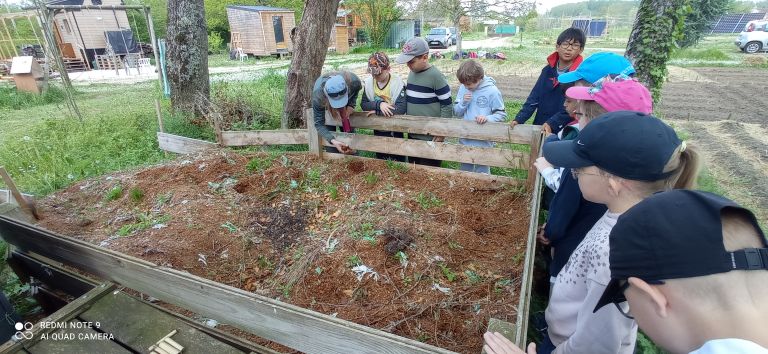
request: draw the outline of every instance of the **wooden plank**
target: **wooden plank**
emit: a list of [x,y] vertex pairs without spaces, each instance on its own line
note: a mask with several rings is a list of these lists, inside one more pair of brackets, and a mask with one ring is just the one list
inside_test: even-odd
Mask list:
[[[487,327],[487,331],[492,333],[497,332],[512,342],[516,342],[515,333],[516,335],[516,330],[515,325],[495,318],[489,318]],[[481,352],[483,354],[487,354],[484,348]],[[524,346],[520,348],[525,348]]]
[[20,193],[15,184],[7,172],[4,167],[0,166],[0,175],[5,183],[8,189],[12,195],[16,202],[22,209],[30,214],[36,219],[40,219],[35,206],[34,203],[31,203]]
[[[427,141],[355,134],[339,133],[334,133],[336,139],[349,145],[352,149],[384,153],[442,160],[510,168],[529,169],[529,154],[523,152],[497,148],[485,148],[446,143],[438,143]],[[331,146],[333,145],[323,140],[323,145]]]
[[[526,181],[510,177],[484,174],[451,169],[415,164],[407,164],[402,162],[392,161],[392,163],[404,164],[410,168],[414,168],[420,170],[432,172],[440,174],[470,178],[484,181],[492,183],[505,184],[515,186],[524,186]],[[323,158],[336,160],[341,159],[358,159],[366,161],[382,161],[377,159],[351,155],[347,155],[338,153],[323,152]]]
[[[458,137],[499,142],[508,142],[520,144],[532,144],[532,131],[540,131],[540,125],[518,125],[511,129],[508,124],[491,122],[480,125],[474,122],[457,119],[401,115],[390,117],[366,116],[366,112],[356,112],[351,115],[350,120],[352,127],[420,134],[427,134],[438,136]],[[326,125],[340,126],[341,122],[334,119],[330,114],[326,114]]]
[[[50,288],[62,291],[71,296],[78,297],[86,293],[99,284],[96,280],[86,277],[81,274],[76,274],[62,267],[61,263],[52,260],[35,254],[13,251],[7,262],[16,270],[16,266],[21,266],[25,273],[41,281]],[[132,297],[130,298],[155,310],[159,311],[207,334],[217,340],[246,352],[251,352],[269,354],[277,354],[268,348],[249,342],[217,329],[204,326],[186,317],[154,304]],[[122,293],[125,297],[128,294]]]
[[[165,335],[174,330],[178,332],[171,338],[180,344],[190,353],[213,353],[230,354],[243,353],[243,351],[221,342],[173,317],[141,302],[121,292],[111,292],[95,303],[87,310],[79,315],[82,320],[93,322],[99,322],[103,331],[113,333],[120,342],[138,350],[145,351],[160,340]],[[116,310],[119,312],[120,316],[115,316]]]
[[123,354],[132,354],[133,352],[123,347],[114,341],[107,339],[98,339],[99,332],[91,328],[78,328],[76,325],[78,321],[70,321],[66,329],[62,329],[48,334],[50,336],[68,336],[63,338],[73,338],[71,339],[52,339],[51,337],[41,340],[27,349],[30,354],[60,354],[83,353]]
[[75,297],[79,297],[85,294],[97,285],[93,279],[84,278],[66,271],[59,264],[43,262],[30,255],[16,251],[12,251],[7,261],[14,269],[22,269],[25,274],[44,284],[49,288],[62,291],[68,295]]
[[540,202],[542,190],[542,179],[540,174],[535,173],[532,189],[530,205],[530,218],[526,251],[521,284],[520,301],[518,307],[519,308],[515,330],[515,343],[521,348],[526,348],[527,342],[527,332],[530,307],[531,292],[532,284],[537,232],[540,207]]
[[306,109],[304,115],[305,113],[305,120],[307,128],[308,135],[309,153],[322,158],[322,147],[321,142],[324,142],[324,138],[321,137],[316,129],[312,109]]
[[214,143],[206,141],[184,137],[160,132],[157,132],[158,141],[160,149],[181,154],[188,154],[201,152],[210,149],[218,147],[218,145]]
[[149,262],[95,246],[83,241],[55,234],[46,230],[0,216],[0,234],[6,241],[24,250],[31,251],[118,283],[130,288],[224,323],[229,324],[264,338],[307,353],[450,353],[443,349],[288,304],[176,270],[156,265]]
[[[542,142],[543,134],[539,131],[532,131],[532,137],[530,158],[535,161],[540,155],[542,146]],[[528,169],[528,178],[527,178],[529,189],[533,186],[535,177],[538,173],[538,171],[534,165],[530,162]]]
[[[0,353],[6,353],[20,350],[23,348],[29,348],[39,341],[42,333],[50,333],[56,329],[41,327],[41,323],[61,322],[67,322],[85,310],[93,303],[110,292],[115,288],[114,284],[109,283],[105,283],[96,287],[87,293],[71,302],[52,314],[36,323],[31,331],[32,335],[31,339],[24,339],[20,341],[9,341],[0,346]],[[78,352],[76,351],[70,353]]]
[[271,130],[249,131],[221,131],[222,141],[221,145],[226,146],[270,145],[288,145],[307,144],[308,140],[307,129],[292,129],[288,130]]

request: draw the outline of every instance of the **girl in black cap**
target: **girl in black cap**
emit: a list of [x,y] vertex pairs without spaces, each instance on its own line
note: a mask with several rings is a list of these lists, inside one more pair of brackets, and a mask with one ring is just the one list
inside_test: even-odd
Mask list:
[[693,188],[698,172],[698,155],[677,137],[673,129],[655,117],[632,111],[615,111],[598,117],[582,130],[576,140],[544,144],[543,154],[552,164],[570,169],[585,199],[608,206],[608,211],[599,219],[573,253],[557,277],[545,315],[548,327],[547,335],[539,349],[539,353],[581,353],[600,354],[633,353],[636,339],[637,324],[614,309],[605,308],[593,313],[594,308],[610,280],[609,255],[609,234],[621,214],[653,193],[673,188]]

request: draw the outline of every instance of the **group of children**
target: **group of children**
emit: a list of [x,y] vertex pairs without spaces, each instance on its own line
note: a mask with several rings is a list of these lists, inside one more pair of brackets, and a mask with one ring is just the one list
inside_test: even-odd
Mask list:
[[[596,53],[582,60],[586,38],[579,29],[571,28],[559,35],[554,51],[522,108],[510,125],[525,123],[536,111],[534,121],[549,135],[535,164],[547,184],[548,218],[537,239],[551,249],[550,275],[551,289],[541,344],[529,346],[527,353],[633,353],[639,325],[653,340],[672,353],[768,353],[768,242],[751,212],[710,193],[694,191],[700,162],[695,149],[680,139],[671,127],[652,115],[651,92],[632,77],[634,69],[627,59],[612,53]],[[364,90],[361,109],[383,117],[399,114],[445,118],[455,115],[480,124],[506,121],[504,101],[492,78],[486,76],[480,63],[472,59],[462,63],[457,72],[460,85],[454,102],[445,77],[429,63],[429,48],[422,38],[408,40],[396,61],[410,68],[407,84],[389,73],[389,60],[384,53],[374,53],[369,60],[370,77],[364,83],[347,71],[318,78],[313,95],[315,122],[322,136],[343,153],[354,153],[350,147],[334,138],[325,123],[325,110],[344,122],[343,130],[349,130],[348,118],[360,89]],[[519,353],[523,352],[497,333],[486,333],[486,353]],[[462,163],[461,170],[489,173],[489,167]],[[460,138],[464,145],[490,147],[491,142]],[[410,139],[442,141],[440,136],[409,134]],[[441,161],[409,158],[410,162],[439,166]],[[402,133],[377,131],[375,135],[402,138]],[[378,157],[406,161],[404,156],[382,155]]]

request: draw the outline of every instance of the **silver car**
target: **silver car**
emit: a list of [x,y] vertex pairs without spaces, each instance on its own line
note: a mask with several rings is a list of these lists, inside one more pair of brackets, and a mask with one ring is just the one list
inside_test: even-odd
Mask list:
[[758,52],[768,50],[768,20],[756,20],[748,22],[744,29],[737,38],[734,43],[738,47],[744,52],[751,54],[758,53]]
[[429,33],[425,38],[428,43],[429,47],[440,47],[447,48],[451,45],[452,41],[451,37],[451,33],[449,29],[444,27],[437,27],[431,29]]

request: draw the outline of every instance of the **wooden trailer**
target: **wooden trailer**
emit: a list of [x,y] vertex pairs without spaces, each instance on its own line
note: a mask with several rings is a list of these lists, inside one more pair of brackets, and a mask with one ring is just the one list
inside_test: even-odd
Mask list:
[[268,56],[289,53],[293,51],[293,46],[290,34],[292,29],[296,26],[294,11],[290,9],[261,6],[228,5],[227,10],[227,15],[230,26],[231,38],[230,44],[233,50],[242,49],[243,53],[258,56]]
[[[106,32],[115,31],[131,30],[131,24],[125,9],[84,9],[82,10],[59,10],[55,12],[53,23],[54,37],[59,48],[68,71],[86,70],[93,67],[98,56],[107,54],[108,44],[106,38]],[[117,5],[123,5],[122,0],[94,0],[90,1],[80,0],[56,0],[47,2],[47,5],[100,5],[104,6]]]

